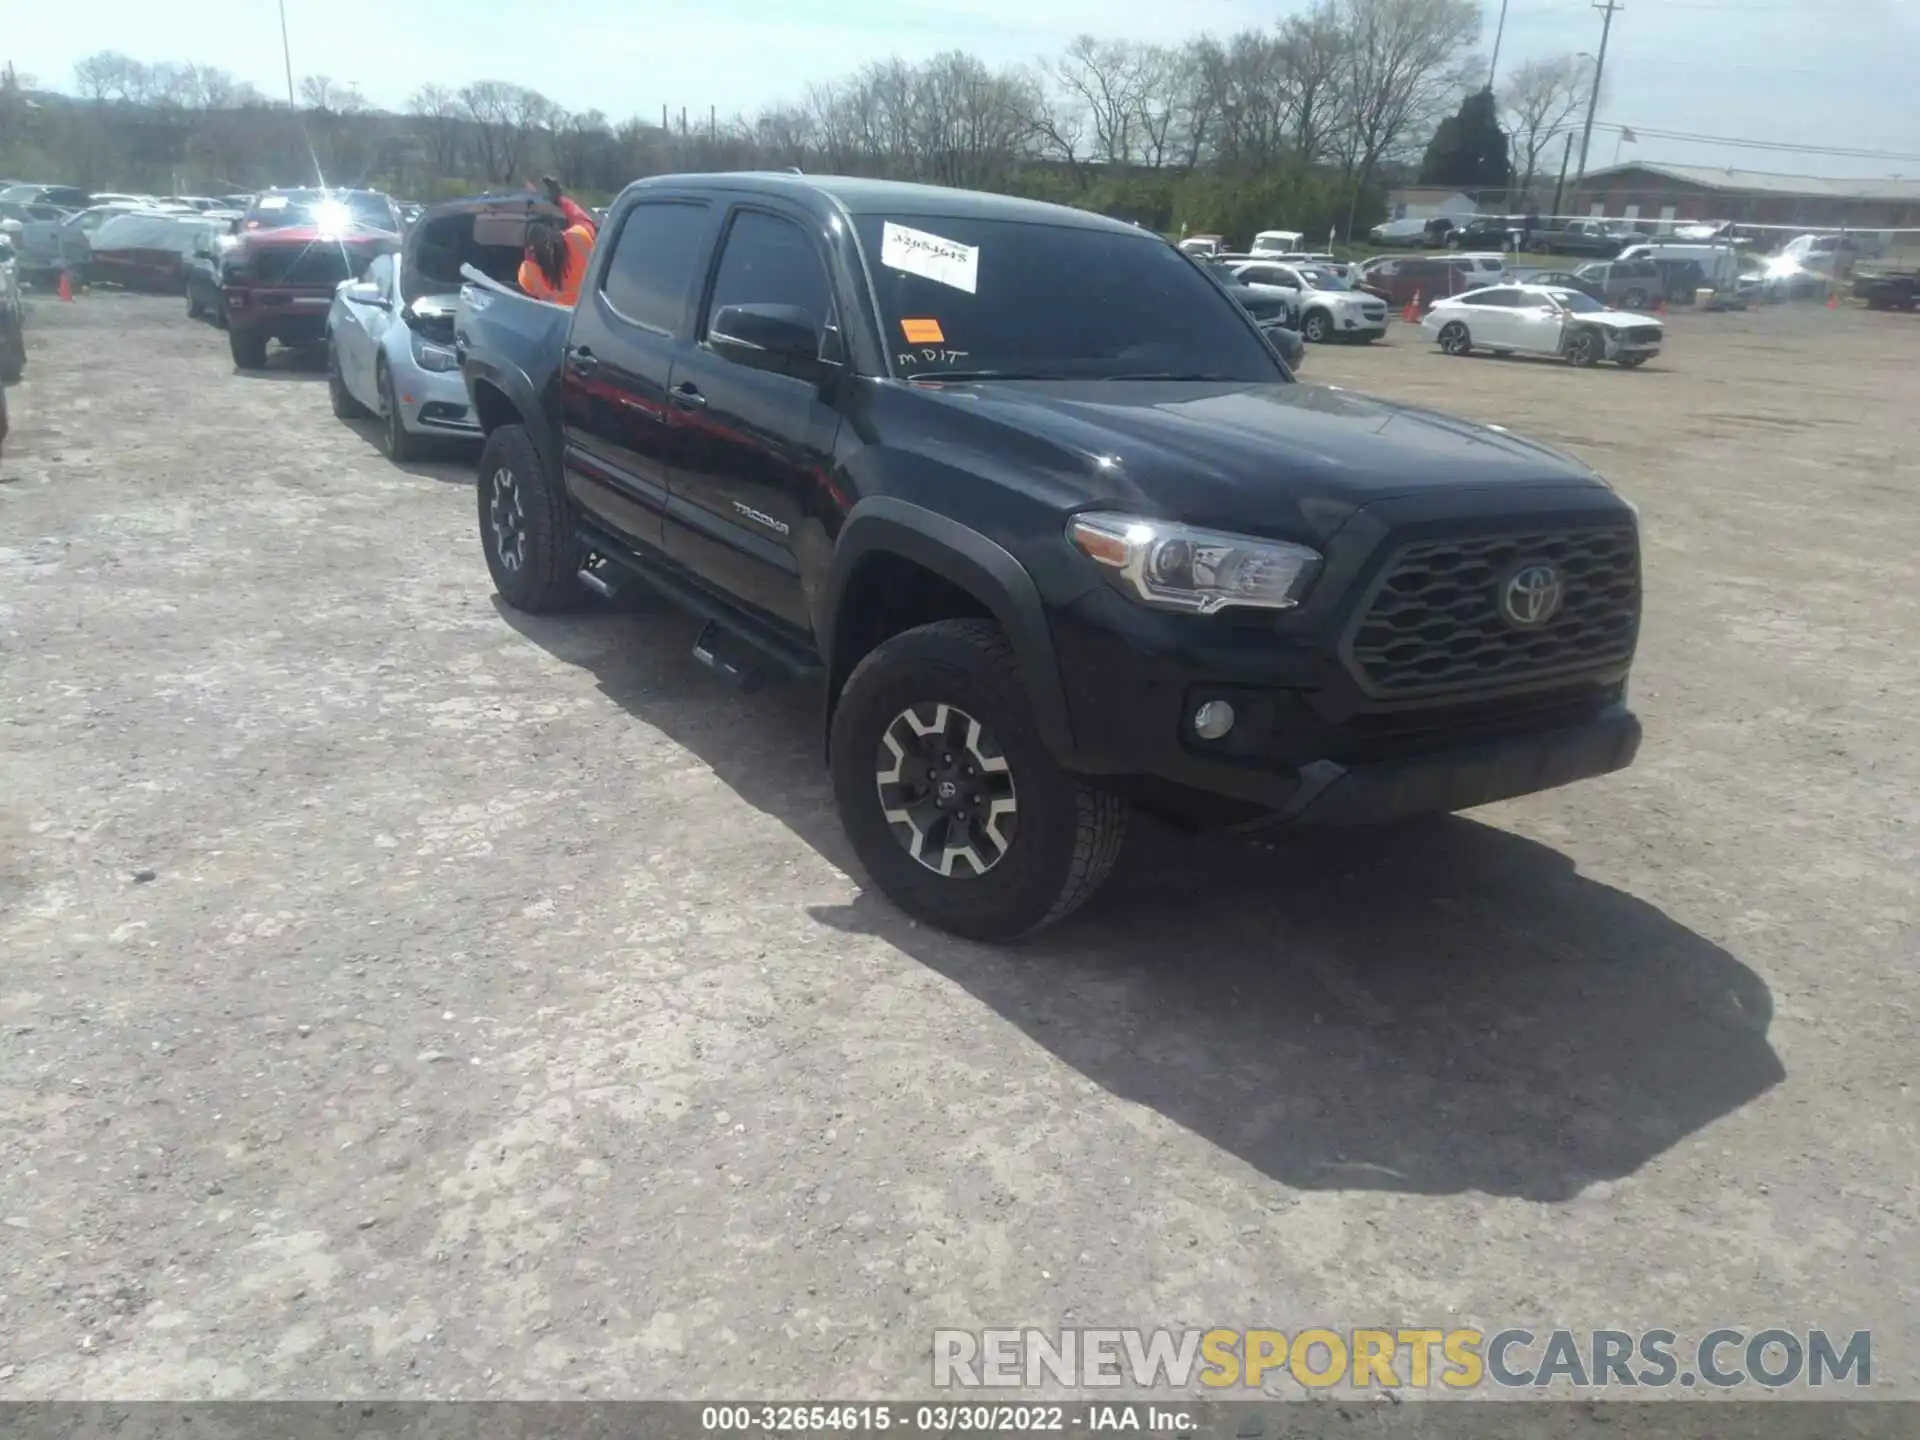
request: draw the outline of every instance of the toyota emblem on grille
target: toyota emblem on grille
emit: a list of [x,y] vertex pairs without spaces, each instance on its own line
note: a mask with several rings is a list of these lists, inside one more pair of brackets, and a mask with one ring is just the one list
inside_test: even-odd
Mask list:
[[1500,588],[1499,603],[1503,617],[1513,626],[1524,629],[1536,628],[1545,624],[1559,612],[1564,596],[1564,582],[1558,570],[1549,563],[1529,562],[1516,569]]

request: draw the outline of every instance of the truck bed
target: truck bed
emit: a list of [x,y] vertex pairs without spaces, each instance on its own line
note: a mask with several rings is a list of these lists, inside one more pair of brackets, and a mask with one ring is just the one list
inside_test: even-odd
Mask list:
[[548,393],[558,373],[572,316],[571,308],[534,298],[499,282],[470,264],[461,266],[462,286],[454,322],[454,343],[471,392],[475,378],[485,378],[511,394],[519,390],[523,399],[537,402]]

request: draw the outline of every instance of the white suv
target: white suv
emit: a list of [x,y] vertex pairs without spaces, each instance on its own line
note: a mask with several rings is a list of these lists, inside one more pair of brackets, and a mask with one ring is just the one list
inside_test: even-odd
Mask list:
[[1344,279],[1321,266],[1283,264],[1262,260],[1233,262],[1230,267],[1243,280],[1254,281],[1258,273],[1260,283],[1295,288],[1299,293],[1299,330],[1304,339],[1317,343],[1341,337],[1372,341],[1386,333],[1387,307],[1377,296],[1350,288]]

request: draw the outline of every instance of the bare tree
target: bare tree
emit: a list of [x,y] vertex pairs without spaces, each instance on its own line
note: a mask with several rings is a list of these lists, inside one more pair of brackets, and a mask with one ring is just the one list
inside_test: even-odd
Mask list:
[[1057,89],[1061,107],[1083,119],[1092,136],[1092,159],[1109,164],[1123,165],[1133,161],[1140,123],[1146,47],[1127,41],[1105,41],[1083,34],[1071,43],[1064,54],[1047,66],[1047,75]]
[[1522,194],[1531,191],[1540,158],[1550,141],[1587,106],[1594,80],[1592,62],[1578,55],[1563,55],[1531,61],[1511,72],[1501,107],[1513,140]]
[[1345,110],[1340,157],[1349,175],[1356,176],[1356,194],[1370,184],[1380,164],[1411,150],[1466,89],[1467,52],[1478,38],[1482,15],[1475,0],[1337,0],[1337,15],[1343,35],[1339,74]]
[[82,97],[99,103],[114,102],[144,105],[151,97],[151,72],[148,66],[119,52],[101,51],[83,58],[74,65],[75,84]]
[[462,121],[460,102],[453,92],[438,84],[428,83],[416,90],[407,101],[408,112],[413,118],[411,128],[433,174],[439,177],[454,178],[460,171]]
[[1338,128],[1346,98],[1341,91],[1342,70],[1349,43],[1333,0],[1321,0],[1308,14],[1289,17],[1280,28],[1279,69],[1285,90],[1291,148],[1307,164],[1325,160],[1333,132]]
[[301,100],[307,108],[321,113],[335,115],[350,115],[364,113],[368,107],[356,83],[339,81],[329,76],[316,74],[302,77],[298,87]]
[[458,102],[468,123],[484,179],[502,185],[513,180],[521,167],[532,135],[550,124],[558,108],[541,93],[506,81],[484,80],[467,85],[458,92]]

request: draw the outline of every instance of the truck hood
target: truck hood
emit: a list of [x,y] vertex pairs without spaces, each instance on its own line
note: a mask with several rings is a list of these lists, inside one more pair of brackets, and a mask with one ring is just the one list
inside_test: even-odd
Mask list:
[[1025,474],[1054,477],[1050,498],[1076,509],[1092,504],[1268,534],[1322,533],[1361,506],[1390,497],[1443,488],[1574,486],[1605,491],[1605,482],[1584,465],[1550,448],[1483,425],[1325,387],[1280,383],[1074,381],[1070,382],[983,382],[905,387],[920,401],[954,422],[929,426],[946,455],[955,441],[981,457],[1004,455]]

